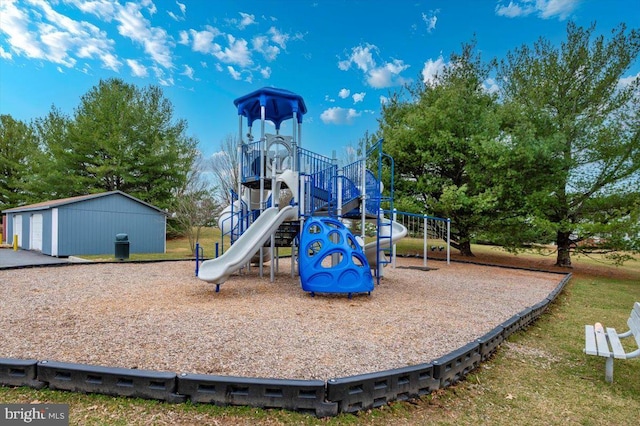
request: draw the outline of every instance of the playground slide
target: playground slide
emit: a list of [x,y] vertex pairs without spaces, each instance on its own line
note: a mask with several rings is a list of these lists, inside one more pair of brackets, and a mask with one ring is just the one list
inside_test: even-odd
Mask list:
[[297,219],[297,208],[291,206],[287,206],[280,210],[275,207],[266,209],[262,213],[223,255],[215,259],[208,260],[202,263],[199,270],[198,278],[218,285],[224,283],[230,275],[247,264],[254,254],[267,242],[270,237],[284,221]]
[[[382,239],[380,242],[380,249],[385,249],[389,248],[390,244],[396,243],[399,239],[404,238],[407,234],[407,228],[400,223],[395,221],[391,221],[391,241],[388,239]],[[377,247],[376,241],[374,241],[369,243],[364,246],[364,251],[370,266],[372,268],[376,267],[377,263],[376,249]],[[389,221],[389,219],[383,219],[387,224]],[[386,227],[382,229],[390,229]]]

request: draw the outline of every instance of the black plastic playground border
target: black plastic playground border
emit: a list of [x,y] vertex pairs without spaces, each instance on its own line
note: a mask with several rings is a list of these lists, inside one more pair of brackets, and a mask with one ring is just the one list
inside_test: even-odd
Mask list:
[[[0,358],[0,385],[12,387],[24,386],[36,389],[49,389],[151,399],[174,403],[190,402],[212,404],[221,406],[238,405],[270,409],[282,409],[306,413],[321,417],[329,417],[383,406],[391,402],[415,399],[452,385],[464,379],[467,374],[489,359],[509,336],[528,327],[540,317],[563,290],[573,274],[507,266],[507,268],[530,270],[565,275],[546,298],[514,315],[481,337],[447,354],[428,363],[327,380],[316,380],[275,379],[164,372],[69,363],[47,360]],[[63,266],[114,263],[152,263],[158,261],[128,261],[58,264],[49,266]],[[494,267],[504,267],[476,262],[462,262]],[[4,268],[19,269],[27,266]]]

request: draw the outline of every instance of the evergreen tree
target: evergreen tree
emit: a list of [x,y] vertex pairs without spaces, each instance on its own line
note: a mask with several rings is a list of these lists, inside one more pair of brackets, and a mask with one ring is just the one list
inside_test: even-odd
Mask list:
[[461,254],[472,256],[471,241],[475,233],[483,228],[491,213],[495,210],[497,199],[495,189],[485,177],[483,164],[487,145],[494,143],[500,132],[496,97],[483,88],[483,82],[487,79],[493,63],[485,64],[475,50],[475,43],[463,45],[462,53],[451,55],[451,63],[441,75],[436,76],[434,81],[417,84],[410,88],[406,100],[396,93],[384,107],[380,124],[380,132],[384,139],[384,149],[395,159],[397,208],[404,210],[427,211],[431,215],[452,218],[452,245],[460,250]]
[[586,29],[569,22],[567,28],[567,38],[558,48],[542,37],[533,47],[523,46],[509,53],[501,63],[500,70],[505,106],[511,113],[512,127],[509,132],[513,143],[541,153],[538,163],[542,165],[531,184],[534,188],[525,200],[531,218],[530,226],[537,228],[539,234],[554,234],[558,250],[556,265],[571,266],[571,251],[593,248],[591,243],[599,239],[599,247],[610,251],[639,249],[640,229],[640,80],[637,76],[624,84],[622,79],[640,54],[640,30],[627,31],[624,24],[613,30],[610,38],[595,35],[595,23]]
[[0,115],[0,211],[28,203],[29,198],[24,189],[24,184],[32,172],[33,167],[32,156],[37,150],[37,143],[30,126],[21,121],[15,119],[10,115]]

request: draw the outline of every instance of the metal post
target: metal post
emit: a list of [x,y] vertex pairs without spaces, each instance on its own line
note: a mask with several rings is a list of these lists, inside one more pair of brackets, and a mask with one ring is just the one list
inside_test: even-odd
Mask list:
[[[396,258],[397,244],[394,243],[392,249],[392,268],[396,269]],[[392,222],[391,226],[390,235],[393,236],[393,224],[397,219],[397,209],[394,208],[393,211],[392,218]]]
[[195,269],[195,276],[197,277],[199,273],[199,250],[200,248],[199,243],[196,243],[195,248],[196,255],[195,262],[196,262]]
[[275,279],[275,272],[274,267],[275,267],[274,263],[275,243],[275,234],[271,234],[270,249],[271,258],[270,265],[270,282],[273,283]]
[[449,266],[450,262],[450,222],[451,222],[450,218],[447,218],[447,263]]
[[340,220],[342,219],[343,192],[343,183],[342,179],[343,173],[343,169],[338,169],[336,178],[337,182],[337,215]]
[[[238,218],[238,229],[241,229],[240,221],[243,214],[242,209],[242,187],[243,173],[244,151],[243,147],[244,145],[243,137],[242,120],[242,115],[239,115],[239,136],[237,149],[238,153],[238,175],[237,173],[238,180],[237,185],[238,185],[237,189],[240,211]],[[233,225],[233,219],[230,224]],[[233,204],[233,198],[232,201]]]
[[[361,176],[361,228],[361,236],[364,242],[365,240],[365,232],[366,210],[366,201],[367,197],[366,190],[366,156],[361,161],[361,169],[362,167]],[[363,140],[363,152],[366,152],[366,147]]]
[[427,268],[427,262],[428,244],[427,239],[428,239],[427,235],[428,231],[428,220],[427,215],[424,215],[423,218],[423,266]]
[[605,379],[607,383],[612,383],[613,381],[613,365],[614,357],[615,356],[611,355],[606,359],[605,366]]

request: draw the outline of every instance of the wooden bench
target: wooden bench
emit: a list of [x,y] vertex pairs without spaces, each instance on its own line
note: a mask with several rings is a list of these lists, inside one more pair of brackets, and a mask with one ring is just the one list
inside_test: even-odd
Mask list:
[[[614,358],[621,359],[630,359],[640,357],[640,302],[635,302],[627,323],[629,330],[623,333],[617,333],[614,328],[607,327],[606,329],[599,323],[585,326],[585,347],[584,352],[588,355],[593,355],[606,357],[605,370],[605,380],[611,384],[613,381],[613,362]],[[619,338],[624,338],[634,336],[638,349],[627,353],[624,349]]]

